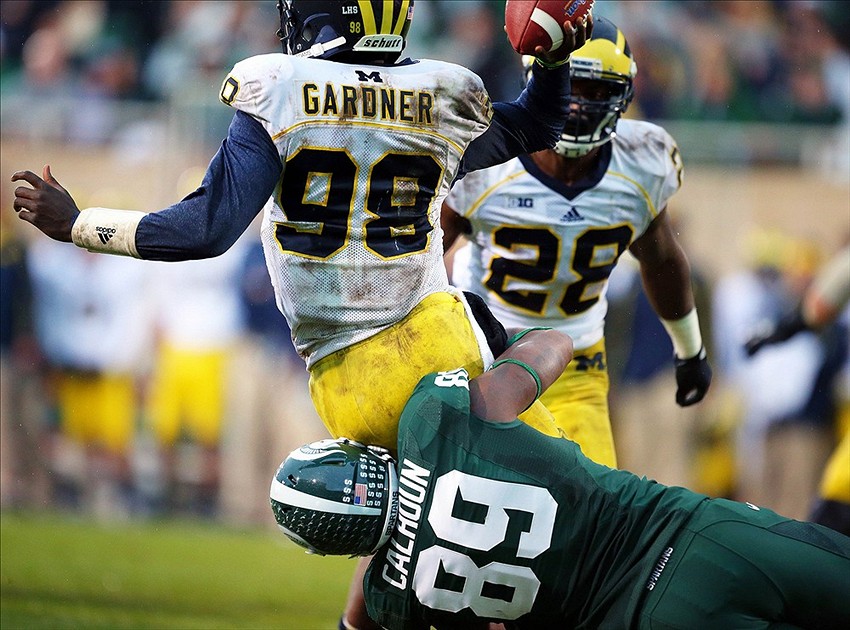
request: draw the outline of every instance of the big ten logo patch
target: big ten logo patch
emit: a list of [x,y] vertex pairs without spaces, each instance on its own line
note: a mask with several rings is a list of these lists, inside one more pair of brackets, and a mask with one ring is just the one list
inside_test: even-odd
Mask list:
[[511,197],[508,202],[508,206],[512,208],[533,208],[534,204],[534,199],[530,197]]

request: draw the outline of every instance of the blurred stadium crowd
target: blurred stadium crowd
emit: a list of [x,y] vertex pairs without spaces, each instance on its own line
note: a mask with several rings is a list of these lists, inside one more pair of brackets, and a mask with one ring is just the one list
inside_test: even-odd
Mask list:
[[[637,89],[641,116],[650,119],[678,119],[834,123],[847,115],[846,64],[833,33],[848,34],[847,1],[816,2],[796,0],[725,2],[702,0],[653,2],[649,11],[646,3],[617,0],[599,0],[596,11],[627,27],[630,43],[641,65]],[[18,0],[3,3],[0,25],[0,86],[5,94],[23,92],[36,99],[74,92],[105,99],[179,100],[196,90],[216,86],[235,61],[251,55],[277,50],[276,17],[271,0],[220,2],[200,0]],[[511,97],[517,92],[517,75],[504,70],[518,65],[517,57],[505,44],[502,28],[503,2],[482,0],[434,0],[418,3],[416,27],[410,33],[408,53],[416,57],[428,57],[461,62],[482,75],[496,101]]]
[[[285,322],[277,310],[255,229],[228,253],[212,261],[169,265],[95,255],[44,239],[30,240],[12,212],[10,190],[0,199],[2,401],[2,508],[65,508],[109,519],[187,513],[242,524],[272,524],[266,493],[275,467],[291,447],[326,435],[310,404],[303,364],[291,348]],[[686,485],[716,496],[742,497],[803,519],[822,468],[850,402],[847,314],[824,334],[805,333],[750,360],[743,355],[743,342],[763,323],[791,311],[828,249],[804,237],[765,227],[747,236],[742,268],[719,277],[697,266],[699,306],[718,380],[705,403],[689,411],[675,407],[671,344],[648,305],[631,264],[620,264],[611,282],[608,336],[612,413],[622,465],[667,483]],[[231,64],[247,56],[279,50],[273,1],[9,0],[0,4],[0,86],[3,140],[45,137],[79,147],[125,142],[133,119],[132,145],[149,142],[155,128],[138,126],[152,109],[213,100]],[[742,1],[641,2],[598,0],[595,9],[624,28],[638,61],[637,98],[629,115],[656,121],[717,121],[819,125],[850,137],[850,44],[839,40],[850,33],[848,2]],[[500,24],[504,1],[437,0],[417,2],[408,54],[459,62],[480,73],[495,99],[512,99],[519,89],[519,60],[506,44]],[[213,101],[218,117],[202,131],[208,155],[222,138],[231,112]],[[850,236],[850,207],[823,209],[847,215],[845,238]],[[3,162],[4,176],[31,165]]]

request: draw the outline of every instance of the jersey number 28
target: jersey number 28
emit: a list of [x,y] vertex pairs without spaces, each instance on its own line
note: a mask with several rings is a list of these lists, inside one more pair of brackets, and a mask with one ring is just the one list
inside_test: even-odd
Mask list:
[[[538,315],[543,315],[552,293],[547,289],[556,277],[562,246],[560,237],[547,228],[514,227],[500,227],[493,233],[493,242],[500,247],[509,250],[516,248],[535,248],[539,254],[533,261],[519,261],[502,257],[493,257],[485,285],[509,304]],[[631,242],[633,230],[628,224],[613,227],[589,229],[575,239],[572,250],[571,270],[579,278],[566,287],[558,305],[564,316],[577,315],[589,309],[598,302],[601,287],[608,279],[621,255]],[[540,285],[543,290],[537,291],[526,290],[522,291],[506,289],[511,278]],[[608,254],[599,257],[600,252]]]

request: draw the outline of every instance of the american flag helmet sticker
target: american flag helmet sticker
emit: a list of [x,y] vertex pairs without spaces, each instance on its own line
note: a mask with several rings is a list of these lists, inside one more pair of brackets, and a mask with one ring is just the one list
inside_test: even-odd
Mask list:
[[354,505],[365,505],[367,498],[367,484],[361,483],[356,483],[354,490]]

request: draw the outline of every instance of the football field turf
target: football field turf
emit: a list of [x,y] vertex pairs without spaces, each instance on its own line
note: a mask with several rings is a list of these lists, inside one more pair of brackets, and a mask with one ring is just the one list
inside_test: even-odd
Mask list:
[[301,630],[336,629],[355,562],[346,558],[310,556],[275,531],[243,531],[210,524],[167,521],[139,522],[108,526],[58,514],[21,515],[5,512],[0,520],[0,626],[5,630],[20,629],[108,628],[113,629],[160,628],[164,629],[273,628]]

